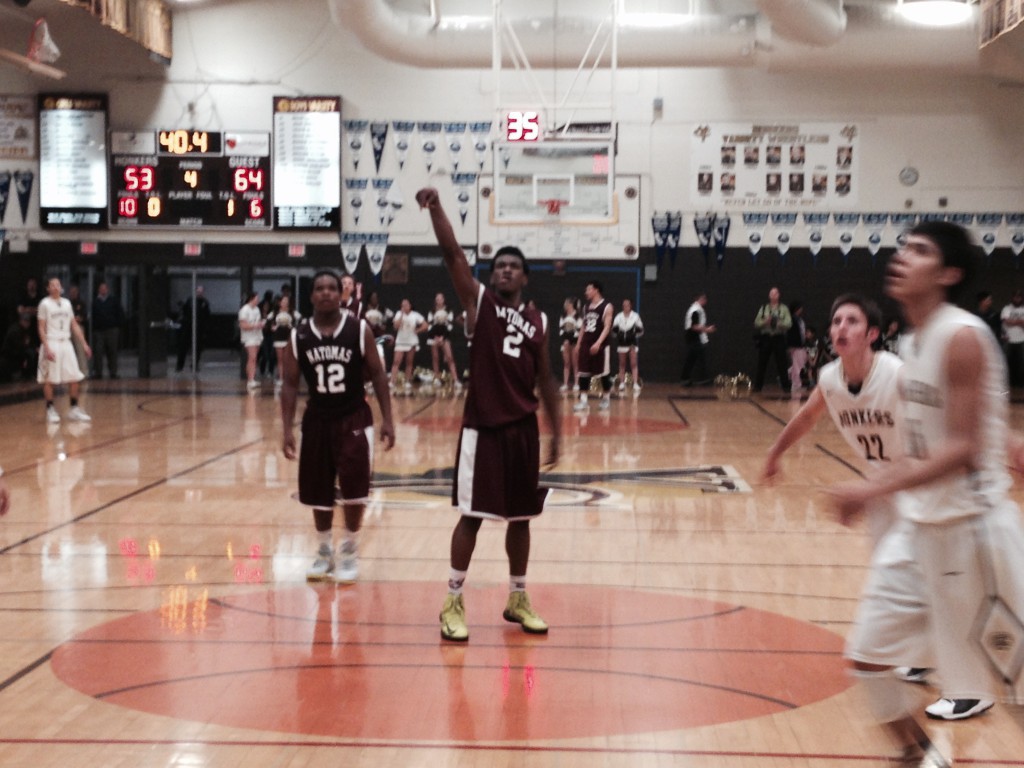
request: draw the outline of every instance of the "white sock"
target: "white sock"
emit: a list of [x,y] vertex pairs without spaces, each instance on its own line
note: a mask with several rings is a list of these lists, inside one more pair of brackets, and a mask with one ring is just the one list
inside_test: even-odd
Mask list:
[[344,534],[344,538],[340,550],[343,553],[353,554],[357,552],[359,533],[358,531],[350,531],[346,529]]
[[526,592],[526,576],[525,574],[521,576],[514,576],[510,575],[509,582],[509,592]]
[[318,531],[317,536],[318,548],[321,548],[325,546],[328,548],[332,548],[332,530],[328,530],[326,531]]
[[463,585],[467,575],[467,571],[463,571],[451,568],[448,585],[450,594],[457,595],[461,595],[462,593]]

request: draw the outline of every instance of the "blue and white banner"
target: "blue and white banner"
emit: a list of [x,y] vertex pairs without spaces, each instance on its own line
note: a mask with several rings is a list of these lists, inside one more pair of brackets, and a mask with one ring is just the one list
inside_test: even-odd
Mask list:
[[452,182],[456,189],[456,194],[457,204],[461,222],[465,225],[469,209],[469,205],[473,198],[474,191],[473,189],[476,183],[478,174],[474,173],[454,173],[452,176]]
[[0,224],[4,219],[7,207],[12,178],[12,174],[8,171],[2,171],[0,174]]
[[727,215],[716,215],[714,220],[713,239],[715,246],[716,258],[720,270],[724,261],[724,256],[727,245],[731,224],[731,218]]
[[868,231],[868,250],[871,255],[873,266],[876,262],[877,256],[881,248],[884,237],[884,231],[889,221],[889,213],[865,213],[863,216],[863,222]]
[[369,185],[369,180],[364,178],[347,178],[344,180],[348,196],[348,203],[355,225],[358,226],[363,207],[365,202],[364,197]]
[[385,256],[388,242],[388,233],[370,233],[363,235],[365,238],[365,244],[367,251],[368,261],[371,271],[374,276],[379,275],[383,266]]
[[353,171],[358,171],[362,153],[367,141],[369,128],[369,120],[346,120],[344,123],[345,141],[350,153]]
[[490,148],[490,135],[492,123],[489,121],[485,122],[469,122],[469,130],[473,143],[473,149],[479,172],[483,171]]
[[420,122],[417,127],[421,142],[421,147],[425,162],[427,173],[431,172],[436,161],[436,154],[440,141],[440,137],[442,130],[442,123],[438,122]]
[[343,264],[347,274],[354,274],[357,268],[363,245],[364,237],[361,233],[343,232],[341,239],[341,249]]
[[382,226],[389,224],[391,219],[389,217],[391,208],[390,204],[389,195],[394,180],[390,179],[374,178],[372,182],[376,198],[376,204],[378,215],[378,223]]
[[1019,261],[1021,253],[1024,252],[1024,213],[1007,213],[1005,217],[1006,224],[1010,234],[1010,246],[1015,258],[1015,264],[1019,269]]
[[[709,269],[711,247],[713,236],[713,231],[716,217],[714,213],[709,212],[705,214],[695,214],[693,224],[699,247],[704,258],[705,269]],[[655,234],[657,261],[660,270],[661,260],[667,240],[668,222],[668,212],[660,214],[655,212],[652,222]]]
[[995,212],[977,214],[977,224],[979,231],[979,238],[980,244],[986,256],[991,257],[998,241],[997,233],[1003,222],[1003,214]]
[[803,216],[804,223],[808,230],[809,249],[812,257],[812,262],[816,267],[824,237],[823,232],[829,221],[830,217],[830,213],[817,212],[812,213],[804,213]]
[[449,122],[444,124],[445,141],[452,164],[452,169],[453,173],[458,173],[464,142],[464,136],[467,125],[465,122]]
[[32,170],[15,170],[13,177],[21,215],[22,224],[27,224],[28,212],[35,175]]
[[399,166],[399,170],[403,170],[411,144],[412,133],[415,129],[415,122],[411,121],[392,121],[392,135],[397,159]]
[[370,123],[370,132],[372,148],[376,173],[380,173],[381,162],[386,145],[389,123],[382,121]]
[[844,264],[848,264],[849,260],[849,255],[853,247],[854,233],[860,222],[861,214],[857,213],[833,213],[833,220],[839,231],[839,249],[844,258]]
[[785,263],[785,258],[791,245],[793,229],[797,220],[797,213],[771,213],[771,222],[776,231],[776,246],[782,263]]
[[752,256],[752,260],[756,262],[757,255],[762,247],[764,235],[764,230],[768,222],[769,217],[769,213],[749,212],[743,212],[743,219],[747,231],[748,248]]

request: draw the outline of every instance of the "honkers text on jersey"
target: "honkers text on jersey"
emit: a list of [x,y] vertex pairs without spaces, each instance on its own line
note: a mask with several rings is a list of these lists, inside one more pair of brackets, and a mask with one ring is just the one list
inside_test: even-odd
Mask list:
[[317,346],[306,350],[306,354],[308,361],[312,364],[323,362],[330,362],[339,361],[343,363],[350,362],[352,355],[352,350],[348,348],[333,346]]
[[890,411],[866,409],[850,409],[837,412],[840,427],[861,426],[895,426],[895,419]]
[[498,318],[506,321],[510,327],[514,328],[522,333],[528,338],[532,340],[535,336],[537,332],[536,326],[525,319],[516,309],[499,305],[495,305],[496,314]]

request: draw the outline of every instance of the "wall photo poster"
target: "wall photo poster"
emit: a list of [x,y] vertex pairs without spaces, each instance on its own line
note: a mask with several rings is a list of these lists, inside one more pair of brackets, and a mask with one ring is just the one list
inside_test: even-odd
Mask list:
[[812,210],[856,204],[858,188],[857,177],[860,132],[854,123],[707,123],[696,126],[691,135],[691,156],[693,160],[693,179],[689,184],[691,205],[696,209],[717,208]]

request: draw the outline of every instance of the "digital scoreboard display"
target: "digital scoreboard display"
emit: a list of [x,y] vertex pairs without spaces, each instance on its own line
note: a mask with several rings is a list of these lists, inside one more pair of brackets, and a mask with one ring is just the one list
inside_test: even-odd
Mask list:
[[110,225],[119,228],[152,226],[201,229],[206,227],[269,229],[273,227],[273,210],[270,200],[270,138],[268,133],[219,132],[179,128],[151,132],[112,132],[110,142]]

